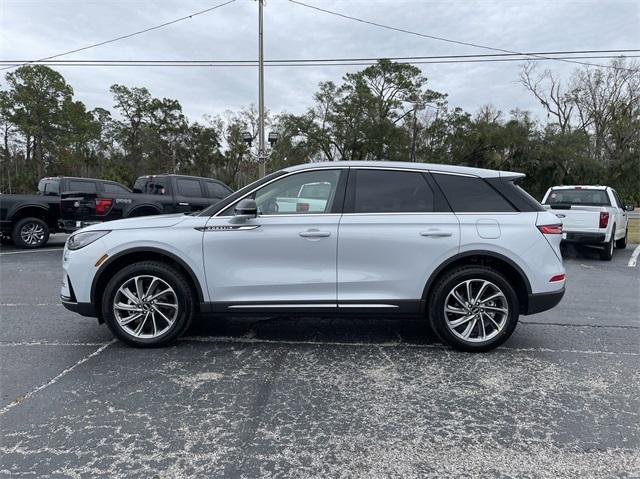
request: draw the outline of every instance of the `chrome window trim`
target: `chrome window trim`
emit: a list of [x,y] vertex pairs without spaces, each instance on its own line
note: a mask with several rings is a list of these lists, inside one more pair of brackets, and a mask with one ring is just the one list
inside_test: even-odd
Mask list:
[[[283,175],[277,177],[255,188],[236,200],[221,211],[209,217],[230,218],[234,216],[230,215],[221,215],[222,211],[226,210],[234,206],[240,201],[248,197],[258,190],[278,180],[297,174],[314,171],[341,170],[347,169],[362,170],[381,170],[406,172],[429,173],[468,177],[475,178],[481,178],[475,175],[461,173],[445,172],[437,170],[422,169],[416,168],[364,166],[354,166],[343,165],[339,166],[330,166],[306,168],[289,172]],[[259,215],[259,217],[297,217],[339,215],[341,214],[329,213],[312,213],[310,214],[278,215]],[[361,213],[367,215],[371,214],[375,215],[380,214],[435,214],[431,212],[401,212],[397,213]],[[348,215],[361,214],[359,213],[345,213]],[[434,213],[437,214],[447,214],[447,212]]]

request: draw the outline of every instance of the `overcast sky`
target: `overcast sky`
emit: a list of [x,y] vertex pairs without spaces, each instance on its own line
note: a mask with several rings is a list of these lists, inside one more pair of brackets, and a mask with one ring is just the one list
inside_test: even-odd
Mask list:
[[[310,4],[397,27],[458,40],[518,51],[539,51],[640,48],[640,1],[593,0],[577,1],[464,0],[435,2],[420,0],[305,0]],[[0,59],[5,60],[24,60],[44,57],[130,33],[216,5],[223,0],[0,0]],[[266,59],[406,56],[489,53],[481,50],[381,29],[332,16],[281,0],[269,0],[265,9],[265,55]],[[231,68],[124,67],[56,67],[88,108],[101,107],[111,109],[113,105],[108,89],[113,83],[147,87],[153,96],[178,99],[189,118],[199,119],[204,115],[239,109],[257,101],[257,69],[253,67]],[[112,60],[216,60],[257,58],[257,3],[253,0],[238,0],[228,6],[158,30],[65,57],[71,59]],[[540,107],[517,81],[519,68],[518,63],[495,63],[421,66],[431,88],[449,94],[449,104],[472,112],[488,102],[507,113],[514,108],[528,109],[542,119]],[[266,106],[273,112],[301,112],[311,104],[318,82],[329,79],[337,81],[348,71],[355,71],[361,67],[269,67],[266,72]],[[576,66],[560,62],[542,62],[541,67],[549,67],[567,79]]]

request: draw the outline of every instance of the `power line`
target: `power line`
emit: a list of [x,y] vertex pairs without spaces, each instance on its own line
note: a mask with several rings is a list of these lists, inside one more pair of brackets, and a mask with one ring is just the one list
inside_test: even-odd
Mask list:
[[[616,53],[620,55],[604,55],[600,58],[615,58],[628,53],[638,53],[640,49],[616,49],[614,50],[584,50],[562,51],[528,52],[522,54],[508,53],[481,54],[414,56],[338,58],[296,59],[277,59],[265,60],[265,63],[303,63],[310,62],[314,63],[329,62],[367,62],[385,59],[394,61],[405,60],[412,60],[465,59],[503,57],[521,57],[534,55],[538,56],[547,55],[572,55]],[[242,64],[246,63],[255,64],[257,60],[238,60],[234,59],[218,60],[138,60],[84,59],[80,60],[72,59],[64,60],[41,61],[35,60],[0,60],[0,64],[9,63],[36,63],[54,65],[61,62],[68,63],[129,63],[133,62],[142,64],[147,63],[209,63]],[[519,60],[528,58],[516,58]],[[574,57],[578,58],[588,58],[586,57]]]
[[[455,44],[505,53],[524,55],[524,53],[506,49],[494,47],[468,42],[461,41],[418,32],[375,22],[333,11],[316,6],[304,3],[298,0],[289,0],[289,2],[314,10],[322,12],[331,15],[381,28],[412,35]],[[635,70],[617,67],[610,65],[604,65],[577,61],[561,58],[543,57],[547,60],[553,60],[579,64],[583,65],[626,70],[635,71]],[[530,55],[533,57],[540,57],[540,55]]]
[[236,0],[230,0],[194,13],[154,26],[128,34],[104,41],[61,53],[42,58],[38,60],[8,66],[0,69],[0,70],[4,70],[29,64],[49,60],[70,54],[75,53],[121,40],[162,28],[209,12],[235,2]]
[[[38,65],[73,67],[253,67],[257,66],[257,61],[213,61],[199,60],[191,61],[187,60],[167,61],[118,61],[114,60],[104,61],[91,61],[85,60],[69,61],[61,60],[51,62],[47,61],[34,63]],[[551,58],[537,57],[461,59],[436,60],[398,61],[399,64],[419,65],[424,64],[491,63],[498,62],[533,61],[543,61],[574,58],[583,59],[596,59],[621,58],[618,56],[606,55],[601,56],[555,57]],[[304,60],[306,61],[296,63],[265,61],[265,66],[272,67],[307,67],[311,66],[318,67],[343,66],[368,66],[375,65],[375,61],[351,61],[345,62]],[[640,58],[640,55],[629,55],[624,58]],[[4,64],[0,60],[0,65]]]

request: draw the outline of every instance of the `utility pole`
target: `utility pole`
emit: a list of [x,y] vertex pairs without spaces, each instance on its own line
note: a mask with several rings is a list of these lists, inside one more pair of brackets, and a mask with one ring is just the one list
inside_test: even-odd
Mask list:
[[264,0],[257,0],[259,4],[259,108],[259,123],[258,127],[259,143],[258,159],[259,165],[259,177],[261,178],[266,175],[266,161],[267,159],[265,147],[265,123],[264,100],[264,69],[263,46],[263,14]]

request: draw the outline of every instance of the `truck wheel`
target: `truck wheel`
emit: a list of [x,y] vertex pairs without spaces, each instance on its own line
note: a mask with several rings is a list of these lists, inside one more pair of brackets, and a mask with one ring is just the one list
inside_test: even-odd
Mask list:
[[14,227],[12,233],[12,238],[17,248],[34,249],[46,245],[50,235],[49,228],[43,220],[33,217],[28,217],[18,221]]
[[622,238],[616,241],[616,248],[621,249],[625,249],[627,245],[628,232],[628,228],[625,232],[625,236]]
[[[600,259],[602,260],[609,261],[612,259],[613,255],[615,242],[614,233],[612,232],[612,235],[610,241],[605,244],[603,249],[600,252]],[[615,231],[615,226],[614,224],[614,229],[613,231]]]

